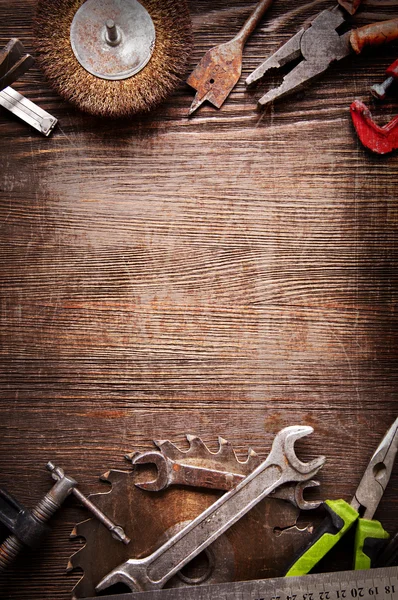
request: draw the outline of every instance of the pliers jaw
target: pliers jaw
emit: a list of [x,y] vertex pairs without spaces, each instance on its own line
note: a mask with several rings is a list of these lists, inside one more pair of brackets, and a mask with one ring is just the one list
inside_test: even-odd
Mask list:
[[335,30],[346,21],[342,10],[337,7],[331,10],[324,10],[315,18],[307,29],[303,28],[252,73],[246,80],[247,87],[256,82],[264,76],[270,69],[279,68],[300,58],[302,59],[284,78],[282,83],[279,87],[272,89],[259,100],[259,107],[264,107],[273,101],[298,91],[310,83],[324,72],[332,63],[341,59],[350,54],[351,48],[348,33],[341,35]]
[[398,417],[389,429],[373,455],[369,463],[352,500],[351,506],[357,510],[364,519],[372,519],[381,500],[390,478],[398,450]]

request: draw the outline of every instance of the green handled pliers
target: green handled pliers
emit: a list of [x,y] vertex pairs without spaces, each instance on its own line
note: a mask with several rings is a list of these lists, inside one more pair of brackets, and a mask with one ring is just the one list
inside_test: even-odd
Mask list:
[[389,537],[380,522],[372,519],[389,481],[398,449],[398,417],[387,432],[372,457],[350,504],[343,500],[326,500],[323,504],[328,514],[309,542],[296,558],[284,576],[299,576],[307,574],[335,545],[349,530],[355,523],[357,527],[355,538],[354,570],[369,569]]

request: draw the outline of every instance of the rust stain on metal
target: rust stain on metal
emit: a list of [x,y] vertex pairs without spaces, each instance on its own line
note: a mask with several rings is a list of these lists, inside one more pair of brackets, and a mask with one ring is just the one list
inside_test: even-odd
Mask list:
[[187,84],[197,91],[195,98],[189,110],[190,115],[206,100],[216,107],[220,108],[240,78],[242,67],[242,57],[244,45],[265,12],[271,5],[274,0],[260,0],[255,9],[240,31],[232,40],[214,47],[207,52],[188,79]]
[[357,54],[361,53],[361,52],[365,46],[374,46],[383,45],[398,39],[398,17],[390,20],[377,22],[360,28],[352,30],[350,40],[352,47]]
[[340,5],[352,15],[356,12],[360,5],[362,1],[363,0],[338,0]]
[[[209,506],[220,496],[220,492],[214,490],[173,488],[164,492],[151,494],[136,487],[136,472],[110,471],[103,479],[112,484],[111,490],[93,496],[96,505],[114,520],[124,524],[132,542],[128,547],[112,539],[100,523],[92,519],[77,525],[73,534],[86,539],[87,544],[70,558],[69,569],[79,568],[83,570],[83,576],[74,589],[74,597],[85,597],[95,594],[94,585],[114,567],[129,558],[138,558],[148,555],[163,543],[165,535],[181,524],[194,518]],[[230,579],[230,573],[226,573],[221,569],[227,552],[232,557],[235,570],[232,579],[237,581],[276,576],[280,571],[280,564],[289,559],[309,536],[307,531],[299,531],[293,527],[297,520],[298,509],[282,500],[268,498],[263,501],[224,535],[215,549],[214,570],[208,583],[220,583]],[[181,581],[178,576],[169,582],[168,587],[180,587]],[[285,537],[277,536],[274,532],[275,528],[286,530]],[[152,515],[162,515],[154,520]],[[91,560],[95,549],[95,561]]]
[[197,97],[202,103],[205,99],[218,108],[220,108],[231,91],[239,79],[241,74],[242,52],[242,45],[239,41],[233,40],[229,42],[213,48],[206,53],[197,67],[186,82],[197,91]]

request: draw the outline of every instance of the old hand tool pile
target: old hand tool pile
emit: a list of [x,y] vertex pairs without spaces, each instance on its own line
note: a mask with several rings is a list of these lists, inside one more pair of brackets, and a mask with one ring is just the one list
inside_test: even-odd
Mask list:
[[[353,15],[359,7],[361,0],[339,0],[339,5],[321,12],[249,75],[245,81],[248,87],[259,82],[270,70],[284,68],[291,63],[293,67],[284,77],[281,85],[269,91],[258,100],[258,108],[263,108],[276,101],[303,89],[320,76],[333,64],[353,53],[360,54],[366,46],[378,46],[396,40],[398,36],[398,18],[376,23],[341,33],[340,29],[345,24],[347,13]],[[219,45],[208,51],[186,82],[197,91],[189,112],[189,116],[207,101],[219,109],[239,79],[241,72],[243,46],[272,1],[263,0],[257,6],[253,14],[238,34],[230,42]],[[383,127],[379,127],[372,119],[369,109],[361,101],[355,101],[351,107],[351,113],[355,128],[363,144],[375,153],[384,154],[398,148],[398,117]],[[388,78],[382,86],[373,86],[372,93],[379,98],[384,98],[386,90],[397,77],[398,66],[395,62],[387,71]]]
[[[86,538],[86,545],[71,558],[70,568],[79,568],[85,574],[73,592],[79,597],[93,596],[96,587],[111,571],[134,557],[153,555],[153,550],[163,548],[148,568],[149,574],[155,567],[162,570],[162,582],[174,587],[202,582],[211,584],[278,574],[285,559],[286,544],[292,550],[298,550],[304,539],[308,539],[310,534],[306,527],[301,530],[295,527],[300,508],[307,510],[318,506],[320,502],[307,502],[303,496],[306,488],[314,486],[313,476],[323,463],[323,459],[305,467],[296,459],[293,446],[295,440],[311,432],[311,428],[293,427],[282,431],[276,438],[269,458],[265,462],[250,449],[246,461],[238,460],[231,444],[220,438],[218,452],[210,452],[199,437],[188,436],[189,450],[182,451],[168,441],[157,442],[159,450],[130,454],[127,459],[135,464],[132,471],[112,471],[106,474],[106,480],[112,484],[112,491],[94,496],[95,504],[125,526],[132,543],[128,548],[107,539],[95,521],[87,521],[75,526],[74,535]],[[199,553],[198,559],[186,568],[163,570],[170,554],[164,545],[174,539],[179,564],[188,562]],[[274,485],[275,492],[268,485],[268,479],[273,472],[278,472],[278,485]],[[273,532],[275,528],[284,532],[286,543]],[[153,465],[157,465],[157,476],[154,482],[151,477]],[[260,470],[260,475],[251,483],[247,478]],[[217,530],[209,531],[210,523],[217,524]],[[198,527],[185,529],[194,520]],[[223,505],[232,490],[231,501]],[[93,548],[97,559],[92,561]],[[234,491],[242,486],[239,494]],[[252,496],[246,496],[250,488]],[[222,505],[216,505],[223,497]],[[221,497],[222,490],[228,493]],[[267,488],[269,493],[262,496]]]
[[[121,581],[132,589],[161,589],[165,584],[177,587],[207,582],[211,584],[254,577],[258,571],[259,558],[272,563],[274,551],[279,564],[284,561],[280,540],[274,533],[274,527],[295,529],[288,538],[296,551],[309,534],[294,528],[299,512],[298,506],[307,509],[320,505],[303,499],[303,492],[306,487],[314,485],[313,478],[325,462],[323,457],[304,463],[297,458],[294,447],[295,441],[312,433],[312,428],[293,426],[283,430],[275,437],[270,454],[264,461],[251,451],[246,462],[238,461],[232,447],[222,439],[218,453],[211,453],[199,438],[190,438],[190,449],[184,453],[168,442],[160,444],[162,450],[128,456],[145,470],[137,474],[137,467],[130,473],[112,472],[106,478],[112,482],[112,493],[96,495],[95,503],[125,526],[132,541],[129,548],[107,542],[106,552],[102,552],[104,536],[94,520],[76,526],[74,534],[86,538],[86,546],[71,558],[71,567],[78,567],[84,571],[84,576],[74,592],[78,597],[91,595]],[[157,464],[159,481],[155,484],[148,480],[145,467],[154,460]],[[166,483],[170,467],[175,472],[181,469],[182,477]],[[196,564],[197,569],[183,568],[201,554],[203,561]],[[169,490],[155,493],[155,489],[169,487]],[[214,490],[227,490],[223,496]],[[274,574],[278,574],[278,566],[274,563]],[[91,560],[95,550],[96,561]]]
[[[293,63],[294,67],[284,78],[281,86],[270,90],[258,100],[258,106],[262,108],[275,101],[302,89],[328,69],[330,65],[344,58],[353,52],[359,54],[365,46],[376,46],[398,39],[398,19],[380,22],[340,34],[339,30],[346,20],[346,11],[353,15],[359,6],[360,0],[352,1],[340,0],[340,6],[321,11],[308,26],[304,27],[256,69],[246,80],[247,87],[258,82],[268,71]],[[260,2],[255,12],[237,36],[230,42],[214,48],[207,53],[186,82],[198,92],[188,113],[195,111],[206,99],[219,109],[238,80],[241,70],[242,51],[244,43],[271,2]]]
[[[379,523],[372,518],[389,480],[398,448],[398,418],[386,434],[372,457],[351,503],[339,499],[324,502],[328,517],[312,537],[311,531],[300,531],[294,527],[299,509],[306,511],[319,507],[320,502],[307,501],[304,496],[305,489],[319,485],[313,478],[326,461],[322,456],[305,464],[296,457],[294,442],[312,432],[310,427],[287,427],[276,435],[269,456],[263,461],[251,449],[245,462],[238,460],[230,444],[221,438],[218,453],[210,452],[199,437],[187,436],[190,448],[184,452],[168,441],[155,442],[158,449],[139,453],[135,452],[125,456],[136,468],[131,472],[112,471],[105,478],[112,483],[112,492],[95,496],[95,504],[124,525],[132,541],[128,548],[104,539],[104,532],[95,520],[86,521],[75,527],[74,537],[85,537],[86,545],[72,557],[69,567],[82,569],[85,575],[74,590],[76,597],[86,597],[119,583],[126,585],[133,591],[159,590],[165,587],[179,587],[258,578],[263,573],[242,569],[245,558],[256,562],[258,552],[256,536],[259,520],[263,523],[260,533],[268,546],[268,554],[262,555],[264,561],[270,560],[280,542],[274,531],[276,523],[297,534],[291,538],[291,547],[297,555],[287,575],[305,575],[341,539],[353,524],[358,524],[355,554],[355,568],[370,568],[385,545],[388,535]],[[216,499],[209,497],[202,510],[194,504],[200,514],[192,515],[189,509],[192,499],[190,488],[203,499],[206,489],[226,492]],[[261,501],[263,509],[254,516],[255,525],[248,519]],[[278,574],[286,556],[278,556]],[[148,466],[155,467],[155,478],[147,473]],[[180,511],[180,521],[169,520]],[[305,550],[299,551],[303,538],[306,542]],[[194,564],[199,557],[203,557],[192,570],[189,566]],[[139,534],[144,526],[146,540]],[[283,519],[290,514],[290,524]]]
[[[39,64],[50,83],[61,96],[85,112],[104,117],[124,117],[150,110],[158,106],[178,85],[185,73],[191,46],[191,22],[186,0],[108,0],[39,0],[36,14],[35,43]],[[338,0],[340,4],[322,11],[255,69],[245,80],[248,87],[258,83],[271,70],[292,66],[280,85],[260,97],[258,107],[263,108],[274,102],[303,89],[321,75],[333,64],[353,53],[360,54],[365,47],[384,44],[398,39],[398,18],[387,20],[346,31],[347,17],[355,15],[362,0]],[[249,18],[233,39],[209,49],[186,81],[197,92],[188,113],[192,115],[206,100],[219,109],[241,77],[243,47],[274,0],[260,0]],[[8,86],[32,64],[32,58],[24,52],[22,45],[13,40],[0,55],[0,104],[46,135],[51,133],[58,121]],[[398,123],[396,118],[383,127],[376,125],[368,108],[359,100],[351,105],[351,115],[359,137],[365,146],[374,152],[384,154],[398,147]],[[397,67],[396,63],[387,70],[389,78],[383,86],[374,86],[372,93],[380,98],[385,96],[386,88],[396,79]],[[57,23],[57,36],[52,34]]]
[[299,63],[285,76],[280,86],[267,92],[258,102],[260,107],[264,107],[274,101],[300,90],[322,74],[334,63],[354,52],[359,54],[365,46],[377,46],[398,39],[398,19],[377,23],[349,31],[340,35],[337,30],[345,23],[346,18],[344,12],[339,5],[331,9],[324,10],[312,21],[310,27],[302,29],[253,72],[245,81],[248,86],[259,81],[270,69],[278,68],[301,59]]
[[[307,574],[355,524],[356,528],[354,569],[368,569],[384,560],[391,565],[398,557],[396,536],[386,548],[389,535],[373,517],[390,478],[398,449],[398,417],[373,454],[350,504],[343,500],[328,500],[323,503],[328,516],[314,533],[295,528],[299,510],[306,511],[320,507],[321,502],[305,500],[305,489],[320,485],[315,477],[326,460],[322,456],[303,463],[296,455],[294,442],[314,432],[309,426],[289,426],[275,436],[270,453],[264,461],[250,449],[246,461],[238,460],[230,444],[220,437],[218,453],[210,452],[200,438],[188,435],[189,449],[184,452],[168,441],[156,442],[157,449],[144,452],[135,452],[125,456],[134,466],[133,471],[110,471],[105,478],[112,483],[112,492],[94,495],[94,502],[83,495],[77,488],[77,482],[52,463],[46,465],[56,482],[36,508],[29,512],[3,489],[0,494],[0,523],[11,532],[0,548],[0,570],[4,570],[25,546],[37,547],[47,531],[46,523],[71,493],[96,517],[76,526],[73,537],[85,537],[86,545],[71,558],[69,570],[78,567],[84,571],[84,576],[75,589],[75,597],[86,597],[120,583],[135,591],[160,590],[165,587],[188,587],[258,578],[260,573],[241,572],[239,548],[243,547],[243,555],[254,561],[258,558],[255,532],[261,522],[260,534],[268,546],[268,559],[274,554],[279,542],[275,534],[276,524],[297,533],[291,539],[296,557],[286,572],[287,576]],[[221,490],[224,495],[206,498],[207,505],[193,517],[187,510],[186,502],[189,496],[178,493],[197,490],[200,496],[208,490]],[[167,527],[167,509],[159,510],[165,500],[172,505],[171,515],[180,508],[181,520]],[[146,545],[152,521],[156,536]],[[248,518],[261,502],[261,510],[254,515],[254,527]],[[156,469],[155,479],[144,470],[150,465]],[[139,525],[144,525],[146,537],[139,534]],[[203,556],[198,568],[194,560]],[[144,480],[136,471],[143,468]],[[303,538],[306,542],[304,549],[299,550]],[[154,510],[158,510],[158,519],[154,520]],[[287,559],[282,553],[278,561]]]
[[141,559],[129,559],[108,573],[96,586],[96,591],[101,591],[116,583],[121,582],[127,585],[133,590],[142,590],[160,589],[179,571],[231,527],[257,504],[281,485],[290,482],[299,482],[313,478],[326,461],[323,456],[308,463],[301,462],[295,454],[294,445],[296,440],[305,436],[312,432],[312,428],[292,426],[283,430],[276,436],[269,456],[234,488],[225,494],[191,522],[184,527],[150,555]]

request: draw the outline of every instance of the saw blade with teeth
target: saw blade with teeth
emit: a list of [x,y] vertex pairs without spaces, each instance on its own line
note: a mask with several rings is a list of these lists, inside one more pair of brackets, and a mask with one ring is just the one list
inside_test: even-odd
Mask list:
[[[73,591],[73,598],[95,597],[95,587],[101,579],[115,567],[130,558],[141,558],[151,553],[186,522],[192,520],[212,504],[223,493],[216,490],[173,487],[155,494],[138,488],[135,484],[143,474],[134,469],[129,471],[110,470],[101,479],[112,486],[106,493],[92,494],[89,498],[113,520],[121,525],[132,541],[126,546],[111,538],[108,531],[95,519],[90,519],[76,525],[72,533],[72,538],[84,538],[85,544],[69,559],[68,570],[80,569],[84,573]],[[209,553],[202,553],[178,575],[168,582],[167,587],[178,587],[203,581],[208,584],[274,577],[280,575],[281,571],[310,535],[309,523],[305,523],[302,530],[296,526],[299,510],[291,504],[282,500],[266,498],[233,526],[209,548]],[[254,451],[249,449],[247,459],[243,462],[238,459],[230,443],[220,437],[218,452],[211,452],[200,438],[188,435],[189,450],[182,450],[169,441],[154,442],[161,452],[177,461],[181,459],[197,464],[216,466],[220,469],[248,474],[262,461]],[[130,458],[139,453],[131,453]]]
[[[247,458],[243,461],[239,460],[230,442],[221,437],[218,438],[219,447],[216,452],[212,452],[206,445],[200,437],[188,434],[187,433],[186,438],[190,447],[186,450],[181,450],[174,444],[168,440],[154,440],[154,444],[163,455],[176,463],[206,467],[216,469],[221,471],[238,473],[242,475],[248,475],[263,461],[260,457],[253,449],[249,448]],[[126,456],[130,461],[144,453],[135,452]]]
[[181,450],[171,442],[167,440],[155,441],[154,442],[161,452],[173,460],[177,461],[183,459],[187,462],[194,462],[195,464],[200,460],[211,461],[224,469],[222,470],[227,470],[227,465],[231,464],[239,466],[239,471],[243,474],[248,474],[261,463],[261,459],[253,449],[249,448],[247,457],[245,461],[240,461],[237,456],[230,442],[221,437],[218,438],[219,448],[217,452],[210,451],[201,438],[187,433],[186,438],[189,443],[189,450]]

